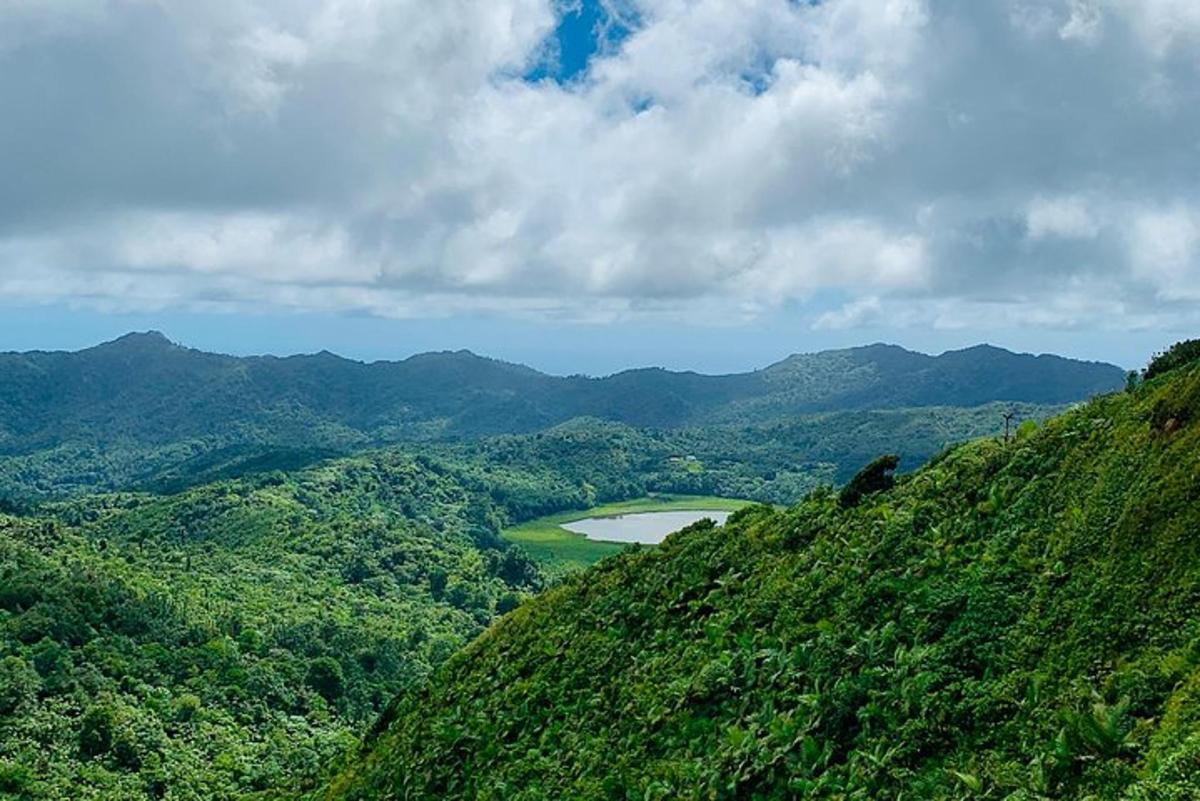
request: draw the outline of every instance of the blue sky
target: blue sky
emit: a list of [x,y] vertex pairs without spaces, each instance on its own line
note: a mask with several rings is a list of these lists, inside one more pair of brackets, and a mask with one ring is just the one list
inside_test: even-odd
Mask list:
[[1200,157],[1193,132],[1200,129],[1200,7],[1191,0],[893,0],[745,0],[495,0],[489,3],[250,0],[235,4],[15,3],[0,11],[0,175],[0,349],[81,347],[135,329],[156,328],[187,345],[235,353],[334,351],[358,358],[400,358],[417,351],[463,347],[553,371],[598,373],[649,364],[717,372],[761,366],[792,352],[886,340],[929,352],[984,343],[1139,365],[1151,352],[1200,329]]
[[557,9],[558,18],[553,30],[547,38],[541,55],[523,75],[526,80],[534,82],[550,79],[562,84],[584,77],[591,57],[612,52],[631,32],[636,23],[636,15],[632,10],[624,14],[595,0],[576,0],[560,4]]

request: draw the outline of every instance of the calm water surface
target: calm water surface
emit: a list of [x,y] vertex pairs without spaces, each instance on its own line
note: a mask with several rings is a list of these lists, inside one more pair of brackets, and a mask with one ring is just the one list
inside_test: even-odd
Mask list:
[[711,519],[719,525],[723,524],[731,513],[727,511],[690,510],[637,513],[585,519],[561,524],[564,529],[585,535],[588,539],[624,543],[658,544],[669,534],[705,518]]

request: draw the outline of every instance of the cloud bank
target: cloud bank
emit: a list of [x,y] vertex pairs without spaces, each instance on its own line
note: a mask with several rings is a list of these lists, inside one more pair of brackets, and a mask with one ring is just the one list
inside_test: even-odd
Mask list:
[[564,319],[705,315],[731,322],[817,296],[839,299],[812,323],[825,329],[866,325],[1138,327],[1195,323],[1200,281],[1200,7],[1192,0],[590,0],[604,25],[620,25],[576,75],[555,77],[536,66],[564,54],[555,26],[578,6],[542,0],[212,0],[7,0],[0,16],[0,299],[11,302],[65,301],[115,309],[278,307],[407,317],[483,311]]

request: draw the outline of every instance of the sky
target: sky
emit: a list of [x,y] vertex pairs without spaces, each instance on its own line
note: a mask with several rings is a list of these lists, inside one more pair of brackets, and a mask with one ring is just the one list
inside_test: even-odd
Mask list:
[[641,364],[719,372],[760,367],[790,353],[886,340],[932,353],[982,342],[1137,366],[1155,351],[1200,329],[1200,3],[1182,0],[453,0],[0,0],[0,350],[83,347],[130,330],[158,329],[186,345],[233,353],[333,351],[365,360],[462,347],[556,372],[598,374]]

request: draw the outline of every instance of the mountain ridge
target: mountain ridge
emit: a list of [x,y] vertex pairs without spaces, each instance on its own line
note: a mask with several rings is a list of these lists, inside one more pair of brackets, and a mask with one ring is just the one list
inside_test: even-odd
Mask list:
[[1122,369],[1119,365],[1101,360],[1076,358],[1048,352],[1018,351],[984,342],[958,348],[950,348],[938,353],[928,353],[881,340],[861,345],[810,351],[795,351],[763,366],[730,373],[716,373],[693,369],[674,369],[656,365],[630,366],[608,373],[594,375],[581,373],[563,374],[547,372],[523,363],[479,353],[469,348],[443,349],[417,352],[401,358],[364,360],[343,355],[327,349],[312,352],[231,354],[194,347],[172,339],[159,329],[148,329],[144,331],[131,331],[115,338],[77,349],[35,349],[22,351],[10,350],[0,351],[0,356],[67,354],[79,354],[100,349],[129,347],[175,349],[238,360],[268,359],[283,360],[330,355],[340,361],[366,366],[402,364],[431,357],[466,356],[479,361],[520,368],[550,378],[578,378],[602,380],[627,373],[656,371],[676,375],[691,375],[714,378],[765,372],[794,360],[812,356],[887,352],[898,353],[933,360],[952,355],[986,353],[1039,359],[1045,358],[1080,364]]
[[170,469],[204,454],[255,447],[314,452],[349,452],[397,443],[455,440],[541,431],[575,418],[589,417],[646,429],[677,430],[706,426],[762,426],[830,412],[983,406],[995,402],[1057,407],[1122,387],[1125,374],[1119,367],[1018,354],[993,348],[931,356],[885,345],[793,356],[766,369],[720,376],[642,367],[599,378],[548,375],[527,367],[458,350],[418,354],[401,361],[357,362],[326,352],[305,355],[242,357],[210,353],[172,343],[161,331],[130,334],[85,350],[0,354],[0,461],[0,473],[16,477],[16,486],[0,491],[44,497],[57,491],[44,471],[10,461],[34,456],[45,466],[69,461],[80,476],[72,487],[114,488],[106,479],[110,458],[128,465],[139,458]]

